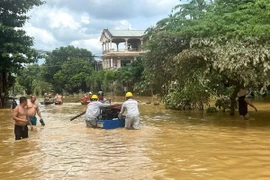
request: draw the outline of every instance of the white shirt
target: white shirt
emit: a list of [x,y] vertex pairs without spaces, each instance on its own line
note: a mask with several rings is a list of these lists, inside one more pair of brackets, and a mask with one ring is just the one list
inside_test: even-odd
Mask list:
[[109,106],[111,104],[104,104],[98,101],[93,101],[91,102],[87,105],[86,116],[87,119],[91,118],[89,119],[97,118],[100,114],[100,108]]
[[119,114],[122,115],[125,111],[125,110],[127,111],[126,115],[129,116],[138,116],[140,115],[138,106],[138,102],[136,100],[132,99],[129,99],[127,100],[122,104],[121,111]]

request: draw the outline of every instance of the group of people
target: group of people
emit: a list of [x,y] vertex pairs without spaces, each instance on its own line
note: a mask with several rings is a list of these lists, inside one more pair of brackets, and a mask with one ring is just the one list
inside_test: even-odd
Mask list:
[[52,95],[50,93],[48,94],[49,93],[44,93],[44,102],[55,102],[59,104],[62,104],[63,102],[63,96],[60,94],[55,94],[57,95],[53,98],[55,99],[52,99]]
[[36,113],[39,116],[41,125],[44,126],[45,126],[45,124],[42,118],[41,113],[39,107],[35,102],[36,101],[36,97],[31,95],[30,100],[29,102],[26,97],[20,97],[19,101],[19,105],[18,105],[12,110],[13,112],[13,120],[15,121],[14,132],[15,136],[15,140],[19,140],[24,138],[28,138],[28,125],[30,125],[32,131],[33,129],[33,125],[34,127],[37,123]]
[[[14,130],[15,136],[15,140],[19,140],[24,138],[28,138],[28,125],[30,125],[32,131],[33,130],[33,126],[37,124],[37,120],[36,115],[38,115],[40,119],[40,123],[44,126],[45,124],[42,118],[40,110],[38,106],[35,102],[37,98],[32,95],[29,102],[26,97],[21,97],[19,100],[20,105],[12,104],[13,117],[15,124]],[[133,99],[133,95],[131,92],[127,92],[125,96],[127,100],[122,104],[120,113],[117,116],[121,119],[124,113],[126,112],[125,125],[125,129],[139,129],[140,119],[139,105],[137,100]],[[91,92],[90,102],[87,106],[85,117],[86,127],[97,127],[97,122],[101,112],[102,108],[107,107],[111,105],[104,97],[103,92],[99,92],[98,95],[94,95],[93,96]],[[243,119],[247,120],[249,119],[248,110],[248,105],[252,107],[257,111],[257,109],[246,97],[248,91],[245,89],[241,89],[238,95],[239,114]]]
[[[36,96],[31,96],[29,102],[26,97],[20,97],[19,101],[19,105],[14,103],[11,108],[13,113],[13,119],[15,123],[14,130],[15,140],[19,140],[24,138],[28,138],[28,125],[30,125],[30,129],[33,130],[33,126],[37,125],[37,119],[36,115],[39,115],[41,126],[45,126],[38,104],[36,104]],[[122,105],[121,110],[119,114],[119,118],[122,118],[123,113],[126,111],[125,128],[130,129],[139,129],[140,118],[139,117],[140,113],[139,112],[138,102],[133,99],[133,94],[130,92],[126,92],[126,101]],[[99,92],[98,95],[91,95],[91,100],[87,107],[86,114],[86,120],[85,120],[87,127],[97,127],[97,122],[101,112],[101,108],[107,107],[111,105],[109,101],[104,98],[103,92]]]
[[[138,101],[137,101],[133,99],[133,95],[131,92],[127,92],[126,95],[126,100],[122,105],[121,110],[118,116],[121,119],[124,112],[126,111],[125,126],[126,129],[139,129],[140,118],[139,107]],[[97,122],[100,115],[101,111],[102,108],[110,106],[111,104],[103,98],[102,99],[99,97],[104,97],[102,96],[104,95],[99,93],[99,96],[95,95],[92,95],[90,103],[87,106],[85,117],[86,126],[89,127],[97,127]]]
[[[104,96],[104,94],[102,90],[100,90],[97,95],[98,99],[98,101],[105,103],[111,103],[111,99],[109,97],[108,101]],[[92,98],[93,95],[92,92],[89,92],[87,96],[87,94],[83,94],[85,95],[81,98],[81,102],[86,103],[86,102],[90,102]]]

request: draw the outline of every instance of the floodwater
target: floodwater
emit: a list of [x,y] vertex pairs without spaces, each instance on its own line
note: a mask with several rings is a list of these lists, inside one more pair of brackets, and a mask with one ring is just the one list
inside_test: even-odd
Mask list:
[[107,130],[86,128],[83,116],[71,121],[69,119],[83,111],[85,107],[71,100],[61,105],[55,105],[41,106],[42,113],[46,126],[37,125],[34,131],[29,132],[29,138],[19,141],[14,140],[12,120],[10,110],[0,110],[0,179],[70,179],[121,180],[131,179],[138,180],[142,179],[170,180],[174,179],[187,180],[205,179],[230,180],[265,180],[270,179],[270,105],[269,100],[258,100],[253,103],[260,109],[257,113],[250,109],[251,115],[256,119],[252,121],[241,120],[238,116],[232,117],[222,113],[209,114],[193,111],[175,111],[163,109],[162,105],[144,104],[144,98],[140,100],[141,121],[141,130],[136,131],[121,129]]

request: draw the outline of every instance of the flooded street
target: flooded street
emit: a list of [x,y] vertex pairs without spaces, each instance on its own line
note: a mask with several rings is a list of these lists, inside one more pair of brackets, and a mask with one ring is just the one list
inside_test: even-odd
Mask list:
[[84,115],[72,121],[68,120],[83,111],[85,107],[81,105],[74,100],[58,106],[54,105],[40,106],[46,126],[42,127],[39,123],[33,132],[29,131],[30,138],[19,141],[14,141],[13,124],[10,109],[0,110],[0,179],[92,179],[97,180],[101,179],[118,180],[135,179],[148,179],[164,180],[178,179],[185,180],[202,179],[235,180],[252,179],[265,180],[270,179],[270,105],[269,101],[254,101],[260,112],[255,113],[252,109],[250,114],[257,120],[251,121],[241,120],[238,115],[231,117],[222,113],[208,114],[195,111],[177,111],[167,110],[160,106],[142,103],[146,100],[141,99],[140,105],[141,117],[141,130],[135,131],[129,131],[121,128],[112,130],[93,129],[85,128]]

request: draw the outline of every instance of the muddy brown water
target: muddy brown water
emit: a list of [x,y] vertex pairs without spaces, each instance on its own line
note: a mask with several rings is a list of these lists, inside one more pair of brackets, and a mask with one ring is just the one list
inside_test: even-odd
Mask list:
[[266,180],[270,179],[270,100],[255,100],[254,104],[258,107],[259,112],[255,113],[250,109],[252,116],[256,119],[252,121],[243,121],[237,116],[231,117],[222,113],[209,114],[193,111],[178,111],[166,110],[161,105],[145,104],[146,98],[140,98],[141,124],[141,130],[135,131],[130,131],[123,129],[106,130],[85,128],[83,116],[73,121],[68,120],[83,111],[85,107],[75,102],[76,98],[68,99],[63,105],[57,105],[40,106],[46,126],[42,127],[39,123],[34,131],[29,133],[30,138],[19,141],[14,141],[13,126],[10,110],[0,110],[0,179],[101,179],[117,180],[128,179],[150,179],[164,180],[179,179],[183,180],[210,179],[226,180],[233,179],[245,180],[250,179]]

